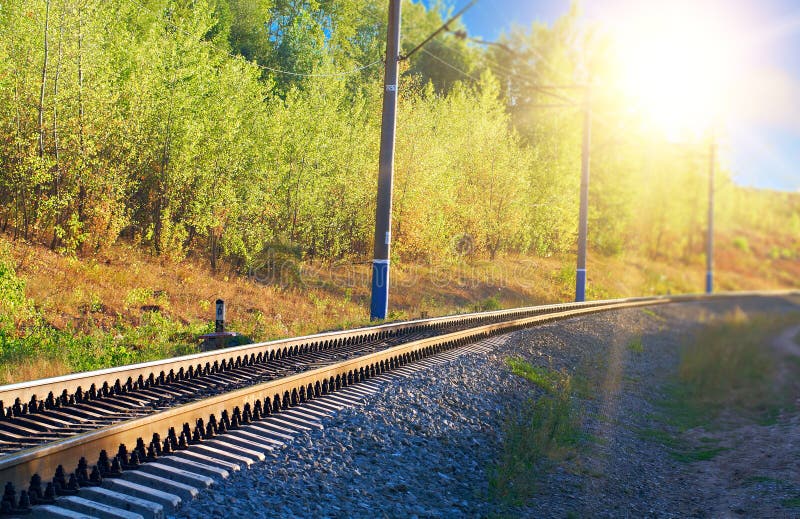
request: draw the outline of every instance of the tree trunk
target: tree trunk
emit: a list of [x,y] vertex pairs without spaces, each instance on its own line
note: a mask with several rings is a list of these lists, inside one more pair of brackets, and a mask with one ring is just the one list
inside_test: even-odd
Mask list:
[[163,252],[162,247],[162,235],[163,231],[162,216],[166,204],[164,198],[167,175],[167,171],[170,163],[171,145],[172,111],[170,108],[167,121],[166,134],[163,147],[160,173],[160,177],[156,183],[156,204],[154,214],[154,244],[156,253],[159,255]]
[[84,109],[83,86],[83,52],[82,9],[77,7],[78,27],[77,72],[78,88],[78,130],[80,154],[82,160],[80,169],[77,173],[78,194],[77,201],[77,207],[78,221],[82,223],[86,221],[86,200],[88,196],[84,180],[85,168],[86,161],[85,158],[86,153],[85,148],[85,126]]
[[54,179],[53,194],[56,201],[53,235],[50,247],[54,251],[59,242],[57,229],[61,224],[61,210],[59,206],[60,198],[61,167],[60,162],[60,152],[58,134],[58,107],[59,81],[62,56],[62,46],[64,27],[64,11],[62,11],[60,22],[56,68],[54,77],[53,98],[53,139],[56,174]]
[[79,6],[77,10],[78,20],[78,44],[77,63],[78,85],[78,106],[79,138],[79,143],[82,156],[85,150],[84,143],[84,111],[83,88],[83,61],[82,57],[83,43],[82,20],[82,11]]
[[215,230],[211,230],[210,235],[210,239],[211,257],[210,256],[212,272],[216,273],[217,271],[217,238]]
[[38,108],[39,139],[38,143],[39,147],[39,157],[43,159],[44,153],[44,142],[45,138],[44,119],[44,105],[46,84],[49,47],[48,42],[50,4],[50,0],[46,0],[46,7],[43,45],[43,60],[40,87],[40,94]]

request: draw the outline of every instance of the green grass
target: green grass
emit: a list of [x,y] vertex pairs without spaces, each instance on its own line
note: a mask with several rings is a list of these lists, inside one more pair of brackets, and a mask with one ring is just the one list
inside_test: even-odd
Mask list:
[[32,369],[40,364],[58,365],[71,372],[87,371],[197,352],[196,336],[212,331],[213,325],[187,325],[168,318],[155,312],[145,312],[139,327],[120,323],[110,330],[91,330],[87,333],[69,329],[57,330],[40,321],[36,325],[28,327],[23,334],[12,333],[6,328],[0,328],[0,383],[5,383],[14,378],[16,372]]
[[727,449],[723,447],[710,446],[708,445],[718,441],[711,438],[702,438],[700,442],[706,444],[701,446],[694,446],[680,436],[661,428],[651,428],[649,429],[639,429],[637,433],[639,437],[646,440],[664,446],[675,461],[685,462],[706,461],[712,459],[718,454]]
[[556,393],[560,384],[568,383],[570,381],[562,373],[546,368],[532,365],[524,360],[517,358],[508,358],[507,363],[511,369],[512,373],[523,378],[548,393],[552,394]]
[[800,496],[796,497],[784,500],[781,503],[783,506],[791,508],[800,508]]
[[653,310],[649,308],[642,308],[641,310],[643,314],[644,314],[654,319],[662,321],[665,320],[663,319],[665,318],[658,314]]
[[659,444],[670,449],[683,448],[684,443],[674,435],[660,428],[658,429],[641,429],[637,431],[639,437],[646,440]]
[[495,296],[490,296],[481,301],[474,304],[470,309],[475,312],[494,311],[502,309],[502,305],[499,299]]
[[490,495],[493,500],[515,504],[522,504],[535,494],[538,478],[552,462],[573,457],[578,444],[585,438],[580,430],[579,412],[573,400],[574,390],[571,377],[565,373],[532,365],[520,359],[512,358],[507,361],[511,371],[545,392],[539,399],[532,399],[515,415],[508,418],[503,429],[503,446],[496,465],[491,469],[490,486]]
[[677,374],[666,388],[666,397],[657,402],[659,413],[653,418],[661,424],[657,428],[638,431],[640,437],[664,446],[675,460],[688,463],[712,459],[726,449],[715,445],[718,441],[707,436],[691,442],[686,439],[683,432],[699,426],[711,430],[727,426],[720,419],[721,415],[764,425],[774,424],[784,408],[792,403],[790,390],[777,384],[777,368],[766,347],[771,339],[789,324],[797,322],[797,316],[771,316],[765,315],[748,317],[739,310],[718,321],[709,323],[699,330],[682,346]]
[[640,354],[644,352],[644,347],[643,342],[641,337],[636,337],[628,343],[627,347],[631,352],[635,353]]
[[782,480],[775,478],[763,476],[751,476],[746,479],[746,482],[753,484],[758,483],[775,483],[781,485],[787,484]]
[[[25,295],[25,283],[16,273],[7,250],[0,250],[0,384],[21,379],[30,379],[68,372],[86,371],[186,354],[197,351],[196,336],[212,331],[212,324],[186,324],[155,312],[145,312],[136,326],[120,320],[110,329],[106,330],[90,325],[88,329],[78,330],[68,327],[62,330],[56,329],[46,321],[40,311]],[[102,304],[94,298],[86,309],[89,313],[96,310]],[[135,305],[143,298],[153,294],[128,294]]]
[[710,324],[697,332],[694,338],[683,347],[676,381],[671,391],[670,401],[665,403],[675,423],[686,428],[707,424],[715,419],[722,410],[728,410],[758,423],[773,424],[783,407],[790,403],[791,399],[786,389],[776,385],[777,366],[766,348],[770,340],[789,324],[797,322],[797,316],[757,316],[749,318],[738,312],[719,322]]
[[688,463],[700,461],[708,461],[712,459],[721,452],[728,449],[721,447],[706,449],[693,449],[685,451],[671,451],[670,454],[675,460],[682,462]]

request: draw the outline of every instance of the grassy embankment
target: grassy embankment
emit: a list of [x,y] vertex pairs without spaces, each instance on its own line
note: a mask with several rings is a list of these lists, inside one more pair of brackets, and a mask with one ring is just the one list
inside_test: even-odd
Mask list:
[[[190,259],[179,262],[158,259],[126,243],[112,246],[101,256],[77,258],[55,254],[46,248],[0,237],[0,384],[169,356],[194,351],[197,335],[209,331],[214,299],[226,299],[230,328],[256,341],[368,324],[369,264],[328,264],[291,262],[279,269],[263,269],[247,277],[224,269],[212,273],[204,263]],[[493,262],[478,260],[432,266],[398,262],[394,263],[391,319],[397,319],[570,300],[574,289],[574,259],[570,256],[556,257],[503,257]],[[598,298],[699,291],[703,282],[702,257],[684,263],[648,262],[645,258],[622,255],[607,257],[590,255],[589,298]],[[791,287],[800,273],[791,251],[751,236],[744,251],[739,239],[719,239],[716,282],[720,290]]]
[[677,374],[668,389],[666,398],[658,402],[660,411],[656,417],[658,427],[640,431],[641,436],[666,446],[674,459],[684,462],[711,460],[723,450],[714,438],[700,435],[698,442],[685,432],[692,430],[714,430],[748,423],[766,425],[774,424],[781,413],[791,409],[796,388],[787,373],[792,370],[796,377],[797,359],[789,356],[783,363],[769,347],[769,341],[785,329],[800,322],[799,315],[747,315],[738,310],[703,327],[683,347]]
[[[800,358],[770,351],[769,344],[780,332],[800,322],[799,315],[747,315],[739,310],[707,323],[684,343],[680,351],[680,362],[668,385],[665,398],[659,400],[653,428],[638,430],[639,438],[660,444],[677,461],[686,463],[711,460],[726,448],[718,445],[720,440],[707,432],[749,424],[772,425],[784,413],[796,412],[793,405],[798,389],[797,380]],[[490,477],[490,495],[492,499],[516,505],[523,504],[535,495],[540,478],[559,462],[580,454],[594,439],[581,431],[582,401],[592,397],[595,373],[587,373],[579,369],[574,373],[560,372],[530,364],[520,359],[510,358],[508,363],[512,373],[522,377],[538,389],[539,395],[507,419],[504,429],[501,453]],[[627,349],[636,355],[647,355],[641,336],[628,342]],[[783,506],[800,507],[799,499],[784,500]],[[800,345],[800,335],[794,340]]]

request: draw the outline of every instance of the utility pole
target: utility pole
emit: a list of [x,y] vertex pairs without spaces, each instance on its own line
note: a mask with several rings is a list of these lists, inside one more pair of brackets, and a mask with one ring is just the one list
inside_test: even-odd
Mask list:
[[382,117],[375,233],[370,314],[371,320],[386,319],[388,308],[392,194],[394,159],[400,47],[401,0],[389,0],[389,7]]
[[714,181],[716,154],[716,138],[715,133],[712,129],[709,148],[709,155],[708,196],[708,212],[706,264],[707,268],[706,275],[706,293],[710,295],[713,291],[713,263],[714,241],[713,229],[714,225]]
[[591,93],[590,86],[587,85],[585,90],[584,109],[581,168],[580,201],[578,235],[578,247],[576,279],[575,302],[585,302],[586,290],[586,281],[587,277],[586,270],[588,218],[589,161],[590,157],[591,119]]

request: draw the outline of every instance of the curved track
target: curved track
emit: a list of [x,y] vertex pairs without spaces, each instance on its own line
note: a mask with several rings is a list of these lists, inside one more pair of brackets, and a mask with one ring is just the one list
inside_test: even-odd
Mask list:
[[[294,405],[321,397],[422,358],[493,335],[552,321],[613,309],[730,297],[790,295],[794,292],[641,298],[543,306],[397,323],[244,346],[166,360],[0,387],[0,398],[13,402],[0,421],[0,482],[7,483],[1,506],[4,513],[22,512],[32,504],[52,503],[57,497],[75,494],[80,487],[99,486],[103,479],[113,478],[143,465],[161,466],[158,460],[184,450],[191,445],[225,443],[228,434],[276,414],[285,413]],[[235,442],[243,453],[257,449],[258,442],[249,442]],[[63,467],[76,467],[71,473]]]

